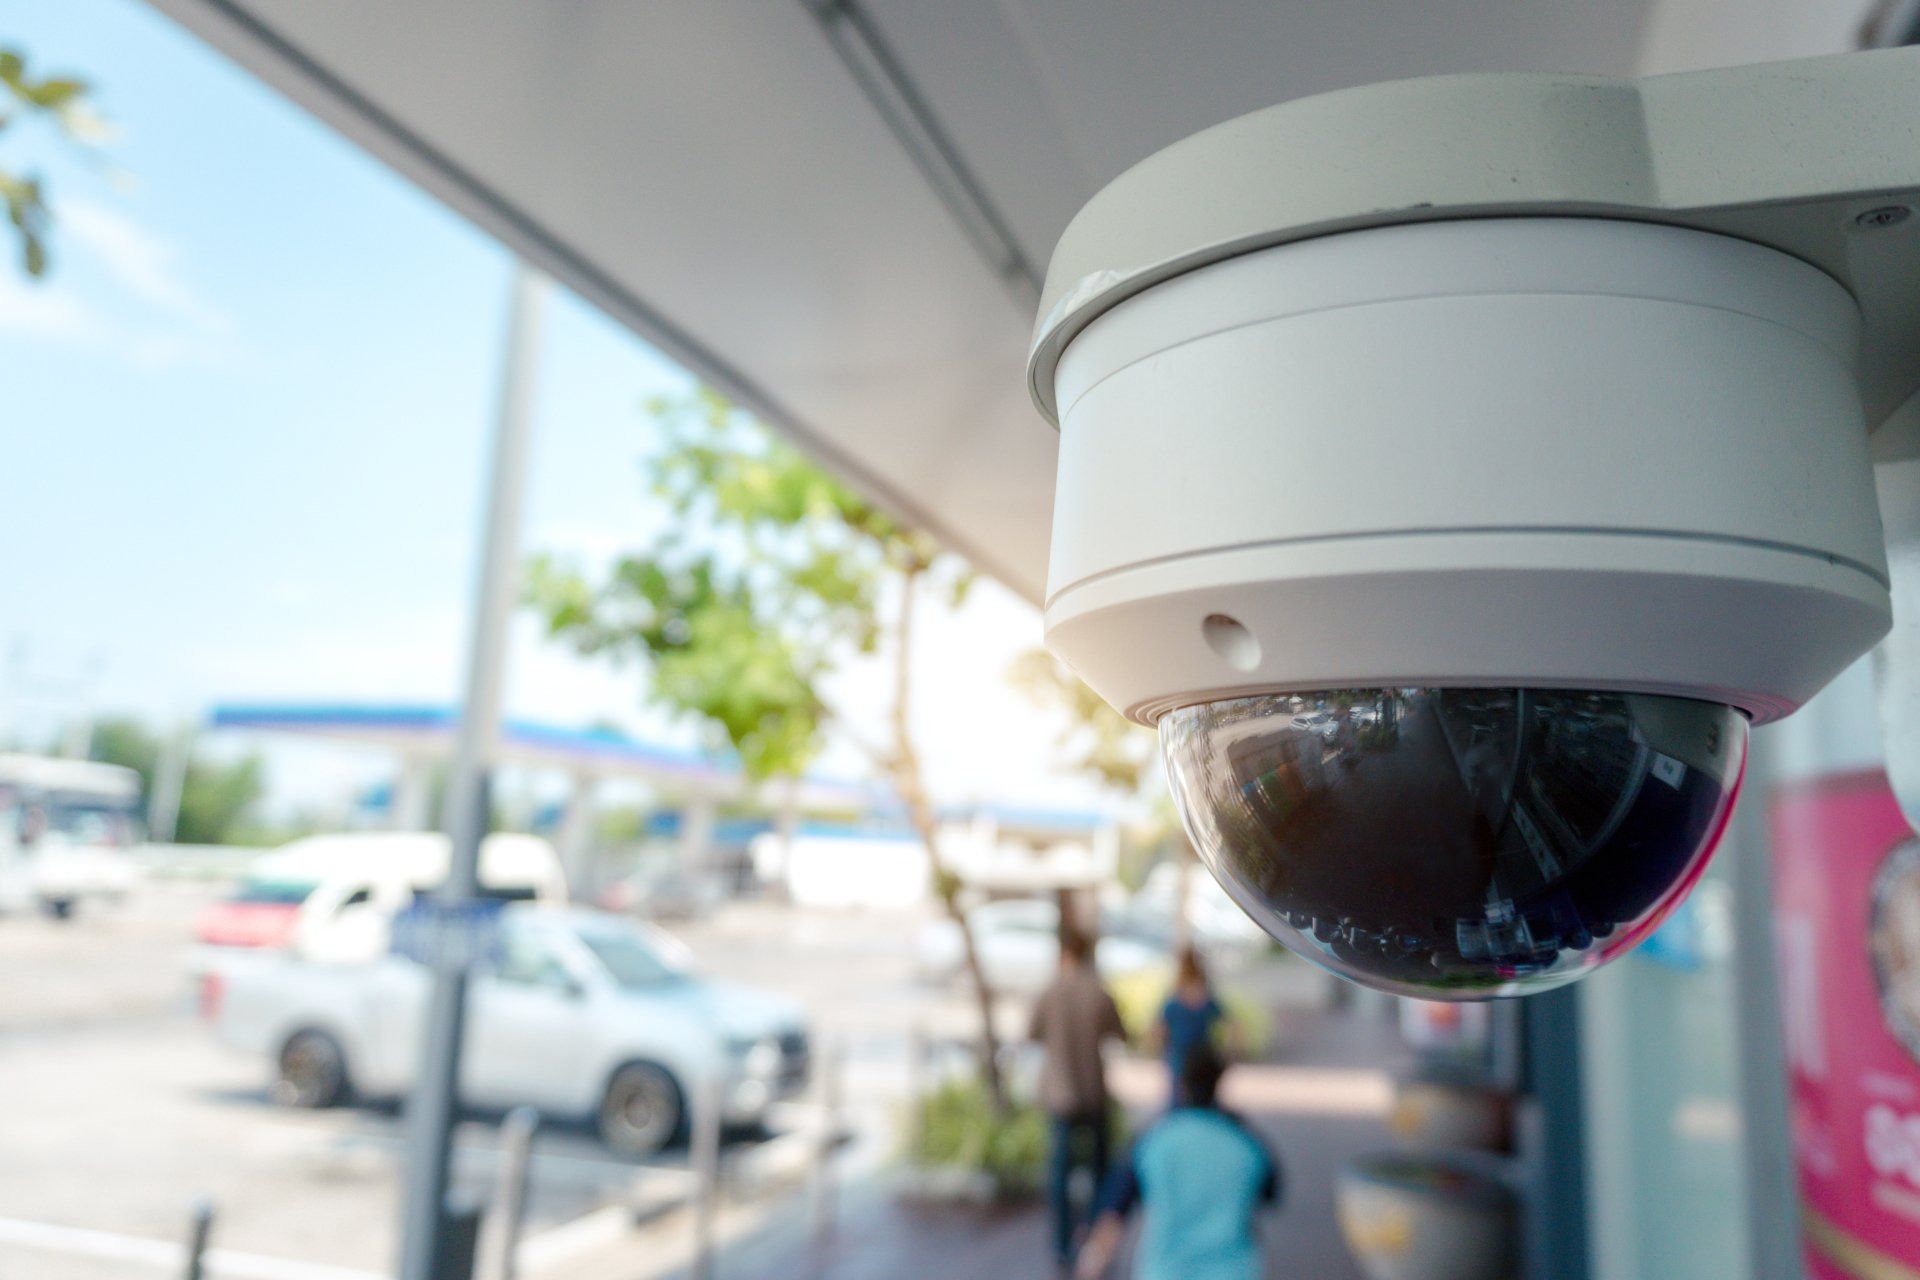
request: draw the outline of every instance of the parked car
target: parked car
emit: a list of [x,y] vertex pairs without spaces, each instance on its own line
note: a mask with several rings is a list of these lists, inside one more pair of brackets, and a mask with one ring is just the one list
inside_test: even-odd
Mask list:
[[[461,1101],[487,1109],[527,1105],[554,1116],[592,1121],[609,1149],[634,1158],[653,1153],[684,1133],[695,1086],[705,1078],[718,1082],[723,1119],[728,1124],[760,1123],[771,1105],[803,1088],[809,1067],[808,1035],[800,1007],[775,993],[702,979],[677,940],[647,925],[593,912],[517,905],[501,912],[499,946],[471,983]],[[286,1105],[318,1109],[353,1098],[388,1099],[405,1094],[414,1068],[430,976],[422,966],[397,956],[357,965],[319,964],[286,953],[269,959],[220,966],[202,977],[201,1011],[223,1043],[272,1063],[271,1096]]]
[[607,910],[658,920],[702,918],[720,907],[726,900],[727,888],[718,875],[693,871],[675,866],[657,866],[638,871],[608,886],[599,896],[599,905]]
[[[196,923],[195,970],[202,969],[222,951],[291,948],[308,960],[344,963],[371,961],[388,951],[393,919],[416,898],[446,878],[450,845],[443,834],[430,832],[332,833],[301,839],[255,861],[234,893],[203,910]],[[501,833],[488,836],[481,846],[480,877],[482,892],[493,898],[561,905],[567,901],[566,880],[558,857],[550,843],[532,836]]]
[[[1037,899],[1015,899],[985,904],[972,910],[968,917],[988,983],[998,991],[1030,995],[1042,990],[1057,970],[1059,959],[1059,912],[1056,903]],[[939,919],[924,925],[916,941],[915,969],[922,981],[950,982],[964,973],[964,949],[959,930],[951,920]],[[1167,952],[1142,939],[1108,934],[1096,941],[1095,964],[1104,977],[1113,978],[1166,965]]]
[[131,851],[140,833],[140,778],[132,769],[95,762],[0,753],[0,909],[38,909],[55,918],[68,919],[84,902],[118,901],[132,891],[141,876]]
[[1295,727],[1309,730],[1317,734],[1324,740],[1331,742],[1339,731],[1340,720],[1326,710],[1314,710],[1297,714],[1292,717],[1292,723]]

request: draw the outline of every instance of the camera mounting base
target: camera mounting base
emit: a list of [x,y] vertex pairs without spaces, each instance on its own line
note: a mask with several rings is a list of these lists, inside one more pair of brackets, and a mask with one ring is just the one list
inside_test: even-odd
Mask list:
[[1048,645],[1116,708],[1147,723],[1173,708],[1251,692],[1402,686],[1566,688],[1668,694],[1733,705],[1760,722],[1790,713],[1888,630],[1888,575],[1854,365],[1860,313],[1833,278],[1789,254],[1726,235],[1618,219],[1492,218],[1364,229],[1246,252],[1182,274],[1099,315],[1068,348],[1053,381],[1063,426],[1045,619]]
[[1626,220],[1708,231],[1775,249],[1820,269],[1855,298],[1861,317],[1859,389],[1875,460],[1920,456],[1920,131],[1912,124],[1920,89],[1920,48],[1905,48],[1632,80],[1541,74],[1464,75],[1380,84],[1309,97],[1240,117],[1176,143],[1131,168],[1097,194],[1065,230],[1051,262],[1029,365],[1029,387],[1043,414],[1058,423],[1055,374],[1064,350],[1089,324],[1127,299],[1183,274],[1254,250],[1361,228],[1464,219],[1570,216]]

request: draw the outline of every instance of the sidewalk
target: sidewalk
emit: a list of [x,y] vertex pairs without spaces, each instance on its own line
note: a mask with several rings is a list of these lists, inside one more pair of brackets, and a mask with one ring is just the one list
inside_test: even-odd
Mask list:
[[[1385,1125],[1391,1071],[1401,1063],[1403,1051],[1385,1022],[1353,1015],[1288,1012],[1283,1029],[1285,1051],[1276,1062],[1237,1067],[1229,1077],[1227,1103],[1258,1127],[1282,1156],[1287,1188],[1285,1207],[1268,1229],[1268,1274],[1276,1280],[1363,1280],[1341,1242],[1334,1216],[1334,1179],[1345,1160],[1390,1145]],[[843,1189],[833,1236],[822,1244],[813,1239],[804,1197],[780,1209],[756,1231],[725,1246],[717,1258],[714,1280],[1011,1280],[1049,1275],[1045,1213],[1040,1205],[982,1208],[904,1205],[889,1194],[883,1179],[867,1179]],[[1130,1106],[1151,1107],[1163,1087],[1157,1064],[1132,1060],[1115,1069],[1115,1089]],[[685,1270],[663,1273],[684,1280]]]

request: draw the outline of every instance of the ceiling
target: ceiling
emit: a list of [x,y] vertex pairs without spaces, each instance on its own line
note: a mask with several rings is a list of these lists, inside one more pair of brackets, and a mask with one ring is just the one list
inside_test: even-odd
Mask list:
[[1640,60],[1649,0],[867,0],[150,0],[800,443],[899,514],[930,529],[1031,600],[1043,593],[1055,436],[1026,400],[1022,371],[1037,283],[1055,238],[1080,203],[1127,165],[1191,131],[1275,101],[1372,80],[1464,70],[1523,69],[1630,73]]

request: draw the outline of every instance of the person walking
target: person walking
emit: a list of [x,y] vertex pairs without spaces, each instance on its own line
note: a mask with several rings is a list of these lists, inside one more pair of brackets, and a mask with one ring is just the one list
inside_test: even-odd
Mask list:
[[1215,1096],[1226,1065],[1210,1044],[1194,1045],[1183,1062],[1177,1105],[1139,1136],[1103,1188],[1100,1212],[1076,1263],[1075,1280],[1098,1280],[1109,1270],[1124,1234],[1127,1216],[1137,1207],[1144,1206],[1144,1220],[1134,1270],[1135,1280],[1259,1280],[1264,1270],[1254,1226],[1263,1207],[1279,1203],[1281,1174],[1278,1160],[1244,1123],[1218,1107]]
[[1213,992],[1201,956],[1193,946],[1187,945],[1179,952],[1174,988],[1163,1005],[1151,1036],[1167,1067],[1172,1105],[1180,1103],[1181,1076],[1189,1054],[1196,1046],[1214,1043],[1225,1014]]
[[1109,1097],[1105,1080],[1104,1044],[1125,1036],[1117,1006],[1101,982],[1093,962],[1093,941],[1077,928],[1062,928],[1059,970],[1034,1005],[1029,1037],[1044,1050],[1038,1098],[1051,1118],[1051,1154],[1048,1186],[1055,1260],[1062,1276],[1070,1272],[1081,1228],[1091,1217],[1091,1195],[1087,1212],[1077,1211],[1073,1195],[1074,1173],[1085,1168],[1096,1192],[1105,1179],[1108,1162]]

